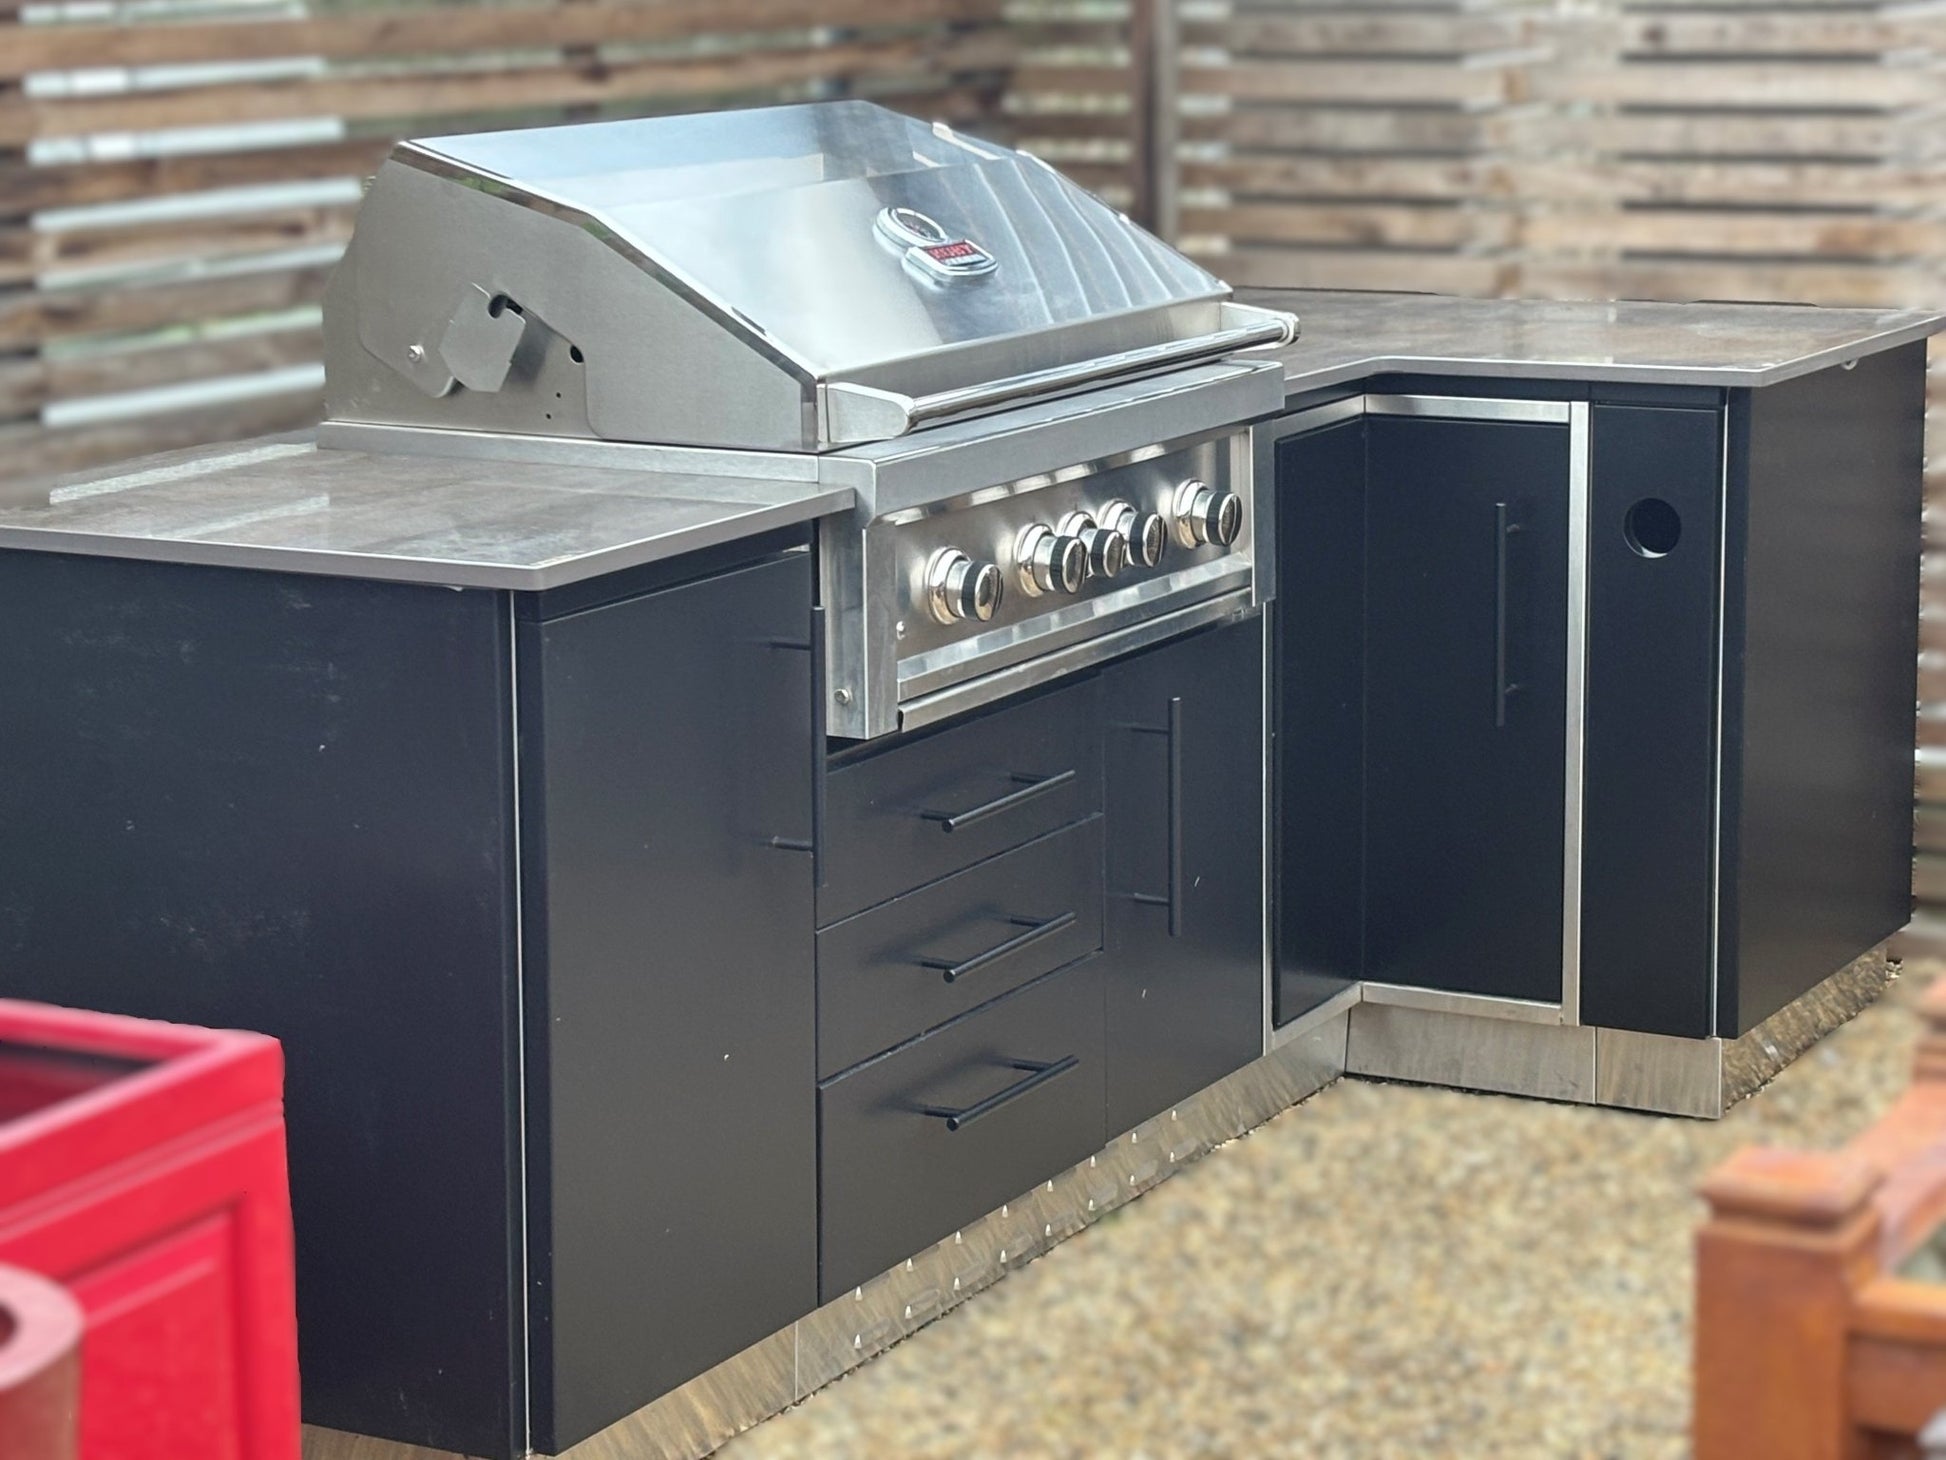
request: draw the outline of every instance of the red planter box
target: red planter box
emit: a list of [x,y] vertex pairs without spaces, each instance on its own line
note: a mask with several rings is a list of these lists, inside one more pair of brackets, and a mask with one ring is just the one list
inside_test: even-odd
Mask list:
[[281,1048],[268,1038],[0,1001],[0,1260],[52,1277],[69,1289],[86,1316],[82,1358],[81,1460],[296,1460],[300,1451],[291,1236],[283,1118]]

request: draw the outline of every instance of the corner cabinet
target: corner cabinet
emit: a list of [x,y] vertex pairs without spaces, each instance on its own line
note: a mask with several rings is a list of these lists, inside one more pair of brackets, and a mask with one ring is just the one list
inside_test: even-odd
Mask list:
[[1566,402],[1376,395],[1316,413],[1321,424],[1305,430],[1303,415],[1275,450],[1278,538],[1275,797],[1276,1019],[1286,1022],[1351,981],[1541,1003],[1561,1001],[1569,749],[1570,542],[1581,521],[1573,412]]
[[1352,979],[1386,1000],[1685,1038],[1737,1037],[1903,926],[1908,910],[1924,348],[1912,345],[1760,390],[1392,378],[1272,424],[1278,576],[1273,666],[1276,1021],[1285,1022]]
[[1103,674],[1104,787],[1107,836],[1106,988],[1107,1130],[1114,1136],[1234,1071],[1261,1054],[1263,1031],[1263,779],[1262,624],[1254,618],[1189,636],[1109,667]]

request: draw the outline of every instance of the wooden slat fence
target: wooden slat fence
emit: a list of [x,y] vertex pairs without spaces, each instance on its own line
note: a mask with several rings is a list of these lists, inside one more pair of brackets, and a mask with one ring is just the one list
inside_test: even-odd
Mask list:
[[1019,65],[1011,77],[1006,103],[1008,140],[1041,156],[1119,207],[1135,204],[1139,177],[1135,159],[1139,127],[1154,119],[1143,114],[1132,53],[1131,8],[1127,0],[1010,0],[1006,14],[1018,44]]
[[399,135],[836,95],[861,95],[977,129],[998,120],[1016,41],[997,0],[553,0],[549,3],[351,3],[347,0],[0,0],[0,477],[28,476],[149,450],[309,423],[320,409],[317,298],[352,225],[363,179]]
[[1329,287],[1421,289],[1479,295],[1510,291],[1519,224],[1497,135],[1502,118],[1525,98],[1541,7],[1532,4],[1334,5],[1242,0],[1228,9],[1185,14],[1185,147],[1181,166],[1182,236],[1196,251],[1219,253],[1226,278],[1253,284],[1296,282]]

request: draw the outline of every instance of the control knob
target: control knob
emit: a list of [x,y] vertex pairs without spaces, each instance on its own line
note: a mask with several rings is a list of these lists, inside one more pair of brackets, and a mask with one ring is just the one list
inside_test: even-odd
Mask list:
[[1181,483],[1176,492],[1173,505],[1177,540],[1187,549],[1210,543],[1225,547],[1234,543],[1241,530],[1243,509],[1241,498],[1235,494],[1217,490],[1195,478]]
[[1033,524],[1022,530],[1016,542],[1015,555],[1020,586],[1030,597],[1052,592],[1075,594],[1081,590],[1087,575],[1087,550],[1078,538],[1061,534],[1044,524]]
[[1114,578],[1126,567],[1128,543],[1121,534],[1099,525],[1087,512],[1070,511],[1057,526],[1056,533],[1077,538],[1085,549],[1089,577]]
[[1168,528],[1161,515],[1139,509],[1129,502],[1118,499],[1107,504],[1100,513],[1100,521],[1105,528],[1121,537],[1124,542],[1127,562],[1143,568],[1153,568],[1161,561],[1166,547]]
[[992,619],[1002,599],[1002,575],[996,564],[975,560],[961,550],[951,547],[938,549],[928,562],[925,578],[927,605],[932,616],[943,625],[967,619],[984,622]]

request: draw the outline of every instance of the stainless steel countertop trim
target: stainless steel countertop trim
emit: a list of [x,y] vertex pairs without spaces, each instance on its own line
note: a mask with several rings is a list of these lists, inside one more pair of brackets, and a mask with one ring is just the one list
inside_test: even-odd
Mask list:
[[1447,419],[1481,419],[1501,421],[1523,421],[1547,424],[1567,424],[1571,418],[1570,402],[1536,401],[1490,397],[1470,397],[1418,395],[1369,394],[1363,398],[1366,414],[1424,417]]
[[461,560],[387,552],[369,552],[39,527],[0,520],[0,547],[136,560],[335,576],[459,588],[543,591],[849,511],[856,499],[849,487],[808,487],[793,501],[768,504],[723,503],[721,513],[708,521],[620,542],[607,548],[537,564]]
[[1839,309],[1811,305],[1483,299],[1377,292],[1244,289],[1238,300],[1297,313],[1304,324],[1299,341],[1268,353],[1284,363],[1290,395],[1394,373],[1506,379],[1761,388],[1925,339],[1946,329],[1946,313],[1917,310]]

